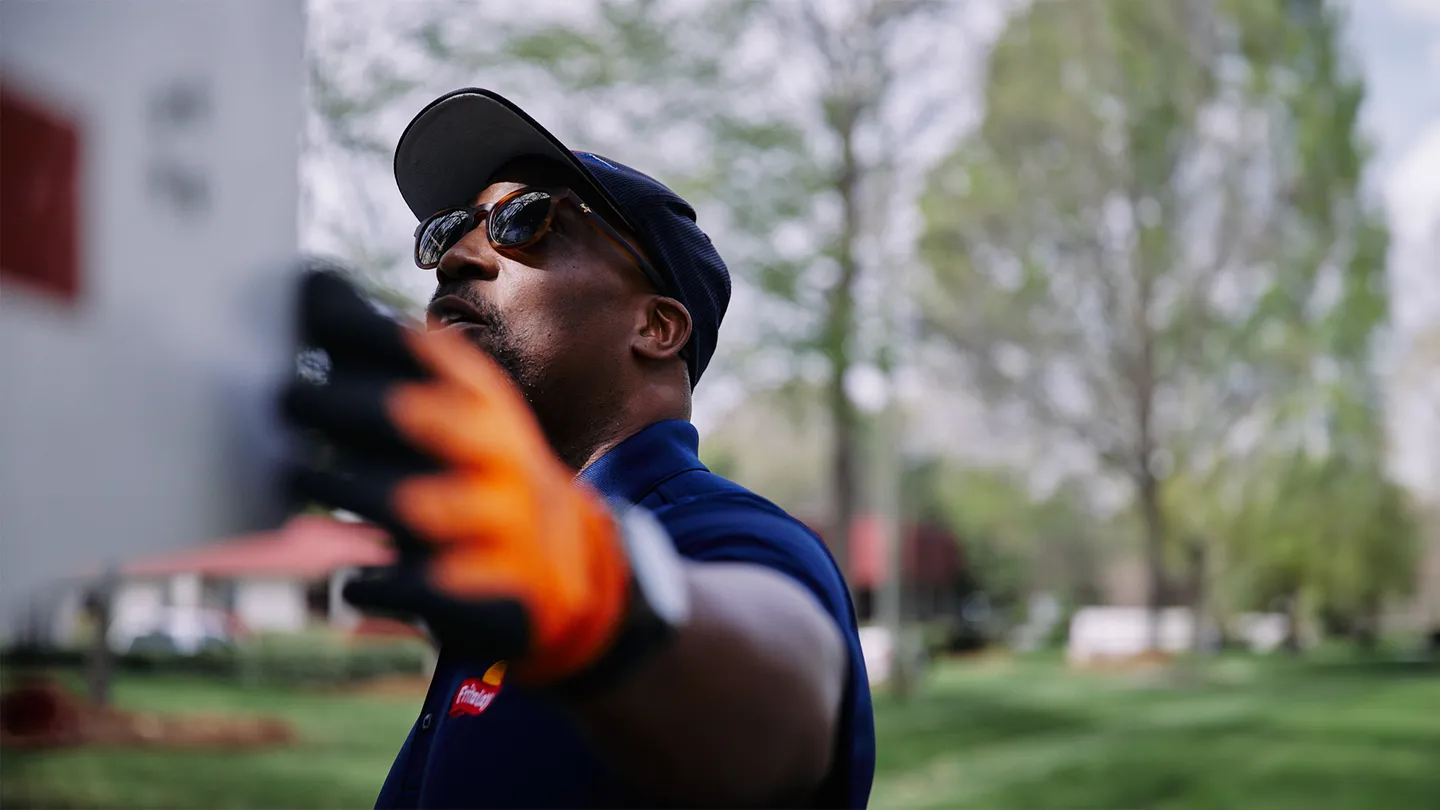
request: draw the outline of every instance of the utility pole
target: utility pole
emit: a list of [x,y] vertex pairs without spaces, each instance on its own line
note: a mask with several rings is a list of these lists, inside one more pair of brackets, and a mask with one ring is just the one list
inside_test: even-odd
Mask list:
[[875,442],[871,456],[874,470],[873,489],[880,538],[885,544],[888,573],[880,601],[880,612],[892,641],[892,656],[889,685],[892,693],[903,700],[911,694],[917,674],[913,669],[920,652],[912,647],[905,621],[905,556],[906,528],[904,478],[905,413],[897,374],[910,347],[906,315],[907,295],[911,290],[910,262],[901,262],[891,283],[885,286],[881,306],[883,335],[878,365],[885,382],[886,397],[876,425]]
[[872,455],[873,487],[880,539],[884,544],[887,561],[887,573],[880,599],[880,614],[891,639],[891,655],[889,686],[892,693],[902,699],[912,692],[914,677],[911,667],[915,652],[909,643],[904,620],[904,589],[905,585],[904,550],[905,533],[903,511],[901,438],[902,434],[902,413],[895,386],[893,369],[887,369],[888,396],[878,419],[875,442]]
[[88,595],[87,606],[92,617],[94,628],[94,638],[88,662],[87,683],[91,704],[98,708],[108,707],[111,699],[111,683],[114,665],[108,639],[112,615],[112,607],[118,578],[115,566],[109,566],[95,584]]

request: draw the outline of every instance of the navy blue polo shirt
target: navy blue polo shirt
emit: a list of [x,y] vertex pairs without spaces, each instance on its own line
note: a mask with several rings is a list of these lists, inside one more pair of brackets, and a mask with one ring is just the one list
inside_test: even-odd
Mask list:
[[[789,576],[812,593],[835,620],[849,649],[849,670],[833,767],[813,803],[819,807],[865,807],[875,764],[873,713],[853,607],[836,564],[817,535],[770,502],[711,472],[698,459],[698,435],[690,422],[675,420],[655,423],[628,439],[586,469],[579,477],[603,494],[649,508],[668,531],[681,555],[691,560],[761,564]],[[565,713],[550,701],[505,681],[496,661],[468,659],[442,649],[425,703],[391,769],[377,801],[377,808],[548,807],[633,807],[656,806],[617,777],[594,754]]]

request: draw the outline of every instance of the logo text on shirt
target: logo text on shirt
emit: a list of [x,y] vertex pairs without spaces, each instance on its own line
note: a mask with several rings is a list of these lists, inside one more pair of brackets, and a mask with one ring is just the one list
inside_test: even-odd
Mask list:
[[505,662],[499,662],[488,669],[482,678],[470,678],[463,681],[456,693],[449,711],[450,718],[465,715],[475,716],[482,713],[490,706],[500,689],[505,670]]

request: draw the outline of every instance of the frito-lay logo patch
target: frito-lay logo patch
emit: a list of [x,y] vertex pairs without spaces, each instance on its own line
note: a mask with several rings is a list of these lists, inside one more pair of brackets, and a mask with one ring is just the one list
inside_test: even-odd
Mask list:
[[500,690],[505,671],[505,662],[501,661],[490,667],[481,678],[470,678],[463,681],[456,693],[449,712],[450,718],[465,715],[479,715],[489,707]]

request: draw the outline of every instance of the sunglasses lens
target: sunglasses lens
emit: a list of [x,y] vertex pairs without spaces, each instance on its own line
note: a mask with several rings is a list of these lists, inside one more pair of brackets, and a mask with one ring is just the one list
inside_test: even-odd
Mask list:
[[542,191],[529,191],[512,198],[489,214],[489,237],[497,247],[522,247],[534,242],[542,234],[551,213],[552,195]]
[[441,257],[470,230],[472,214],[466,210],[455,210],[435,216],[427,223],[417,238],[415,254],[416,263],[423,268],[430,268],[438,265]]

